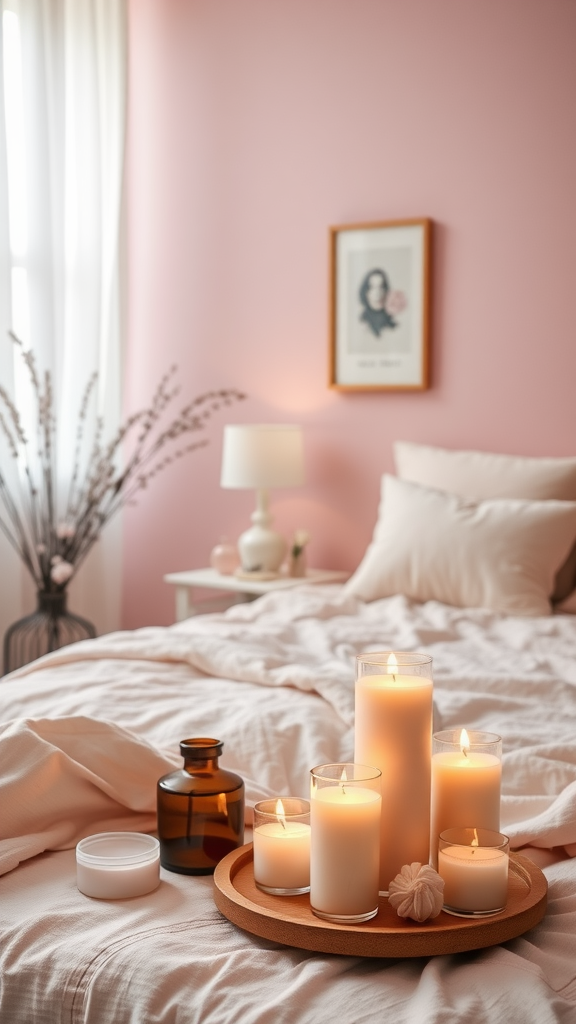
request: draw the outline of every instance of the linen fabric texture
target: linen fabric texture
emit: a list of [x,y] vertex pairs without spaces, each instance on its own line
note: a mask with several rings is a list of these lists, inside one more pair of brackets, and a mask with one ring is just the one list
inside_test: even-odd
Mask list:
[[[453,1024],[575,1024],[576,1004],[576,619],[568,614],[526,619],[413,601],[399,595],[370,603],[342,595],[341,587],[303,584],[293,590],[273,592],[221,614],[196,616],[175,625],[108,634],[60,649],[4,678],[0,691],[0,722],[15,723],[0,734],[1,789],[0,842],[19,847],[18,865],[0,877],[0,1020],[12,1024],[123,1024],[178,1020],[179,1024],[268,1021],[319,1024],[392,1021],[407,1024],[446,1020]],[[215,906],[211,876],[184,876],[161,868],[160,888],[145,896],[113,901],[90,899],[77,890],[74,844],[80,831],[94,832],[131,814],[132,828],[142,831],[145,813],[153,818],[155,776],[180,759],[177,743],[183,736],[216,734],[225,742],[223,764],[244,777],[248,810],[260,798],[308,793],[310,766],[349,760],[354,747],[354,656],[368,650],[424,650],[434,658],[435,729],[479,728],[504,735],[501,825],[514,849],[537,860],[549,882],[547,915],[526,936],[467,955],[394,960],[333,956],[285,946],[244,932],[225,918]],[[66,817],[68,836],[60,835]]]

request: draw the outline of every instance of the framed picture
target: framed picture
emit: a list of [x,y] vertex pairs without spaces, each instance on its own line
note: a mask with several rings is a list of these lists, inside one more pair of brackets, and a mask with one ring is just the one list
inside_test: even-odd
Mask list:
[[330,387],[344,391],[399,390],[423,390],[429,386],[430,260],[432,223],[429,219],[408,220],[337,226],[330,228],[331,297],[330,304]]

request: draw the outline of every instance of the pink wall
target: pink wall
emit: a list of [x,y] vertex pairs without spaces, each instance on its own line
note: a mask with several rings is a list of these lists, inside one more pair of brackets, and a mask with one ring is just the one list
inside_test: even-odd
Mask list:
[[[391,441],[399,438],[450,446],[535,454],[573,454],[576,448],[574,302],[576,274],[576,121],[574,117],[576,8],[571,0],[218,0],[131,0],[128,195],[129,241],[129,336],[127,405],[141,407],[164,368],[177,361],[184,395],[231,385],[245,391],[250,399],[227,415],[228,422],[301,422],[305,429],[308,482],[303,490],[272,495],[277,524],[287,532],[304,525],[313,535],[309,556],[315,565],[352,569],[359,561],[374,527],[380,475],[392,467]],[[433,387],[425,393],[340,394],[327,389],[328,225],[423,216],[433,218]],[[247,524],[254,496],[218,487],[223,417],[210,428],[211,446],[165,473],[126,516],[123,624],[127,628],[173,620],[173,590],[162,582],[164,572],[207,565],[209,551],[221,533],[235,538]]]

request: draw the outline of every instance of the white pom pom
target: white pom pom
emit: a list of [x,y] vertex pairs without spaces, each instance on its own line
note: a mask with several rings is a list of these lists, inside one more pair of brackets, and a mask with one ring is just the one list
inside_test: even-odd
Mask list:
[[399,873],[389,885],[389,902],[397,912],[398,916],[412,919],[418,922],[423,922],[438,915],[442,908],[443,903],[444,881],[438,873],[430,866],[415,862],[409,865],[404,865]]

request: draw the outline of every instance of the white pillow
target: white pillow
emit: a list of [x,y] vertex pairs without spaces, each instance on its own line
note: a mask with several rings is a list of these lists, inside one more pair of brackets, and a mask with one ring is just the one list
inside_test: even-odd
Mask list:
[[[553,500],[576,501],[576,457],[528,457],[463,450],[451,450],[411,442],[397,441],[394,445],[394,457],[397,474],[402,479],[473,499],[517,498],[532,500]],[[576,585],[576,545],[559,568],[555,582],[553,600],[559,601],[567,597]]]
[[378,519],[373,539],[359,567],[345,586],[345,592],[369,601],[399,593],[419,601],[436,600],[459,607],[483,607],[510,614],[545,615],[551,612],[549,600],[556,570],[576,538],[576,502],[526,501],[518,499],[498,499],[477,502],[384,475]]

